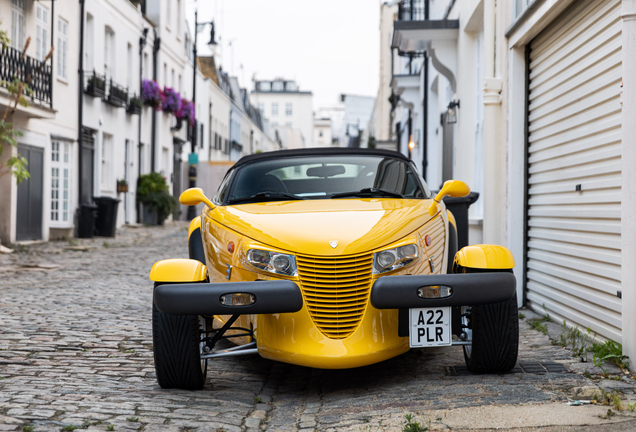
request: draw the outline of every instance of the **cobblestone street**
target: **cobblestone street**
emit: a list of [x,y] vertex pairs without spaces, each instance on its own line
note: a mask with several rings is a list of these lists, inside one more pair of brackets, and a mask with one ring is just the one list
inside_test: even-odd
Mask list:
[[204,390],[193,392],[160,389],[156,382],[153,363],[150,313],[152,285],[147,276],[154,260],[186,256],[187,225],[171,223],[159,228],[125,228],[118,231],[118,237],[45,243],[21,247],[12,255],[0,255],[0,431],[49,432],[83,428],[89,431],[215,431],[270,430],[274,431],[331,430],[365,431],[402,430],[407,413],[422,425],[438,430],[539,428],[543,430],[635,430],[634,412],[616,409],[607,417],[607,405],[566,406],[568,399],[591,399],[603,386],[609,393],[618,389],[625,407],[636,399],[634,380],[616,372],[615,379],[591,380],[583,374],[586,365],[571,357],[570,352],[550,343],[550,339],[522,322],[519,364],[510,374],[477,376],[466,372],[461,348],[416,350],[386,362],[353,370],[319,370],[277,363],[253,356],[218,359],[208,365],[208,380]]

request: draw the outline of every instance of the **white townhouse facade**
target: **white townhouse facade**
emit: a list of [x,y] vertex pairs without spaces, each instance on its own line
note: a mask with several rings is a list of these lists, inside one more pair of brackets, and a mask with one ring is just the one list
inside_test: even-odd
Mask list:
[[[482,196],[471,208],[471,219],[482,222],[481,234],[473,228],[471,242],[497,243],[509,247],[515,256],[518,302],[580,330],[590,329],[598,338],[620,341],[634,368],[636,341],[631,335],[636,331],[636,286],[631,282],[636,276],[632,263],[636,257],[636,205],[633,198],[636,181],[636,133],[632,119],[636,114],[636,0],[509,0],[429,1],[413,0],[400,2],[393,38],[394,51],[401,51],[402,70],[394,70],[394,82],[402,103],[409,88],[428,98],[427,180],[435,188],[438,181],[455,178],[465,181]],[[428,80],[422,68],[417,79],[405,73],[411,54],[428,59]]]
[[[5,87],[0,87],[0,115],[23,135],[17,137],[18,149],[5,145],[0,163],[18,154],[27,159],[31,178],[19,184],[4,168],[0,176],[0,241],[4,243],[34,240],[47,240],[72,235],[78,192],[78,173],[76,167],[78,155],[78,62],[79,2],[51,2],[28,0],[1,0],[0,5],[0,29],[8,34],[11,42],[0,58],[0,80],[9,81],[15,76],[29,86],[33,93],[25,97],[31,106],[13,108],[13,99]],[[44,61],[52,46],[55,47],[49,60]],[[21,59],[24,47],[30,37],[30,43]]]
[[[83,65],[84,75],[82,125],[81,192],[79,203],[84,204],[104,197],[118,199],[117,225],[137,222],[137,210],[135,192],[138,176],[151,170],[151,128],[153,112],[150,107],[142,107],[140,112],[134,112],[129,105],[130,99],[140,97],[141,79],[152,77],[152,60],[155,37],[153,25],[138,6],[126,0],[85,0]],[[118,192],[116,183],[125,179],[130,188],[127,193]],[[104,89],[99,87],[103,81]]]
[[[1,0],[0,6],[1,27],[14,40],[0,59],[0,78],[5,81],[16,75],[31,86],[34,93],[26,96],[31,106],[8,109],[6,117],[22,135],[17,149],[5,146],[1,161],[19,153],[28,159],[31,178],[17,185],[10,175],[0,176],[0,241],[6,243],[71,237],[78,234],[78,210],[95,201],[119,200],[115,226],[138,223],[141,219],[136,202],[136,188],[138,176],[153,171],[162,173],[175,197],[188,187],[189,156],[192,150],[193,128],[198,131],[194,146],[202,176],[197,184],[211,194],[230,164],[231,139],[235,140],[238,153],[233,153],[233,159],[258,151],[270,151],[281,147],[264,132],[267,123],[250,103],[246,89],[231,88],[197,70],[196,124],[192,127],[170,114],[139,103],[143,81],[156,82],[160,89],[172,89],[192,101],[193,50],[185,18],[184,0],[149,0],[145,2],[124,0],[84,0],[80,2],[52,2],[28,0]],[[5,88],[0,88],[0,107],[2,116],[13,99]],[[31,40],[24,59],[19,58],[29,35]],[[222,174],[204,176],[213,165]],[[42,63],[53,44],[55,48],[51,58]],[[125,180],[129,189],[117,186]],[[233,119],[235,136],[230,135]]]
[[285,134],[294,137],[290,142],[298,143],[297,135],[292,131],[299,131],[304,142],[304,147],[314,147],[313,138],[313,94],[309,91],[301,91],[295,81],[280,79],[270,80],[262,80],[254,81],[254,89],[250,95],[251,101],[263,115],[269,119],[272,131],[278,131],[279,135]]

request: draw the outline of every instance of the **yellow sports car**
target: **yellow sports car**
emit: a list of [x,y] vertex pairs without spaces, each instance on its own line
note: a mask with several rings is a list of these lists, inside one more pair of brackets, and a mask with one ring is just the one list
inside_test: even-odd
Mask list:
[[[205,204],[202,214],[191,222],[188,239],[189,259],[172,259],[156,262],[149,275],[154,282],[153,327],[154,358],[158,383],[165,388],[199,389],[204,385],[208,358],[259,353],[264,358],[316,368],[352,368],[379,362],[416,348],[462,345],[468,370],[478,373],[506,372],[515,366],[518,348],[518,320],[513,255],[503,246],[487,245],[466,246],[457,252],[457,225],[441,198],[466,196],[471,191],[461,181],[448,181],[434,197],[411,161],[400,153],[384,150],[331,148],[290,150],[252,155],[242,158],[227,173],[215,196],[209,200],[198,187],[184,191],[179,200],[183,205]],[[220,350],[218,343],[223,339],[235,342],[233,347]]]

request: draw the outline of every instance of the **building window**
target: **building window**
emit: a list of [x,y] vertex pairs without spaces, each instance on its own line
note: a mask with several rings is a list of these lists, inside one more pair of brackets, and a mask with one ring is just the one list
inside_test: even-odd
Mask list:
[[274,81],[272,84],[272,91],[279,92],[285,91],[284,90],[284,82],[282,81]]
[[114,68],[115,64],[114,57],[114,31],[109,27],[105,27],[104,56],[104,73],[107,80],[113,77],[114,73]]
[[514,9],[515,15],[515,17],[518,17],[527,7],[532,0],[514,0],[515,5]]
[[129,90],[132,88],[133,78],[133,50],[132,46],[129,42],[127,45],[127,72],[126,70],[127,76],[126,84]]
[[112,176],[112,164],[113,146],[112,141],[113,139],[111,135],[104,134],[102,142],[101,161],[101,188],[105,190],[113,190],[113,185],[111,180]]
[[93,55],[94,47],[94,20],[92,15],[87,14],[86,29],[86,48],[84,53],[85,57],[85,62],[84,69],[91,72],[94,68],[94,59]]
[[268,81],[263,81],[258,83],[258,90],[262,92],[270,92],[271,90],[271,83]]
[[51,162],[51,211],[50,218],[51,222],[69,222],[71,218],[70,212],[71,192],[72,152],[72,143],[63,141],[52,141]]
[[24,45],[24,18],[25,0],[12,0],[12,18],[11,41],[11,46],[16,49],[22,50]]
[[265,109],[265,104],[263,103],[258,103],[258,110],[262,113],[264,113]]
[[37,3],[36,47],[36,60],[43,61],[48,52],[47,48],[50,42],[49,37],[49,26],[48,9],[39,3]]
[[292,116],[293,109],[292,104],[293,103],[286,103],[285,112],[286,116]]
[[58,69],[58,77],[67,80],[67,63],[68,41],[68,23],[64,19],[60,18],[58,20],[58,45],[57,49]]
[[285,122],[285,126],[291,128],[293,126],[292,123],[293,122]]
[[278,103],[272,103],[271,110],[271,115],[274,116],[278,116]]

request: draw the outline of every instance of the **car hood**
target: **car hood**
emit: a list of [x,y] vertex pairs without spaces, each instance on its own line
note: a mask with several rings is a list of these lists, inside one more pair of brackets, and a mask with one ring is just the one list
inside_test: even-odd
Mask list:
[[[328,256],[357,254],[373,250],[398,240],[415,231],[429,220],[428,208],[433,200],[383,199],[339,199],[328,200],[285,201],[247,204],[217,207],[208,211],[208,216],[230,229],[240,234],[272,247],[303,254]],[[338,245],[334,248],[330,245],[330,241],[337,241]]]

